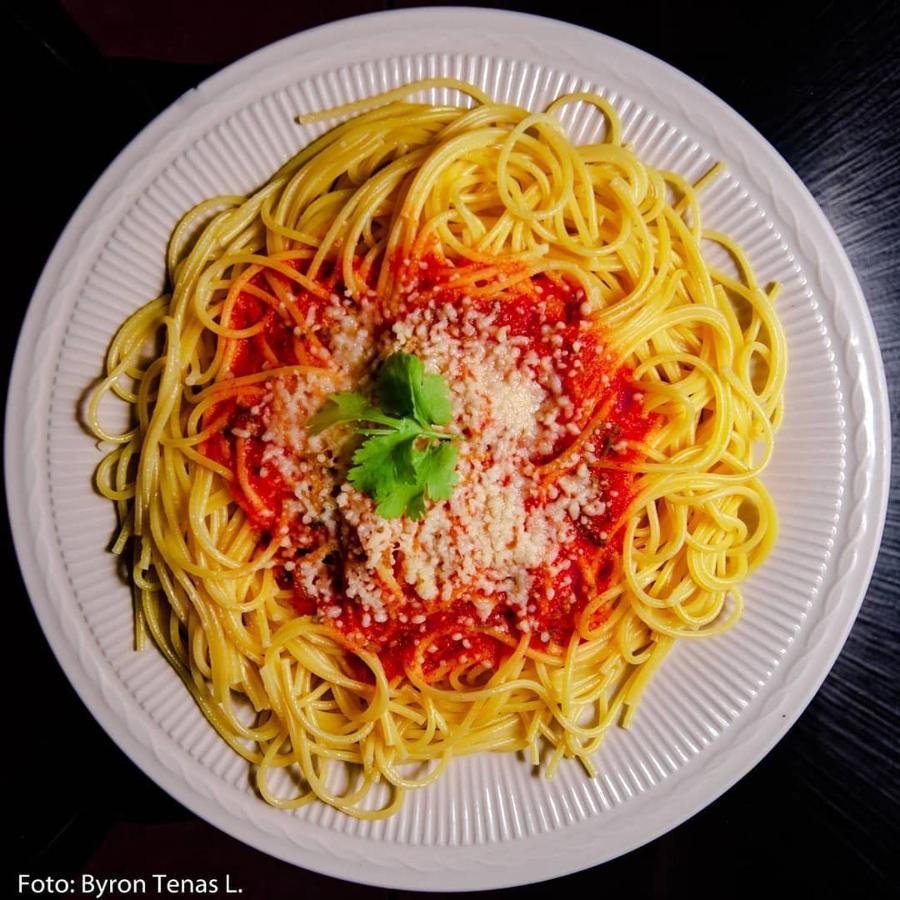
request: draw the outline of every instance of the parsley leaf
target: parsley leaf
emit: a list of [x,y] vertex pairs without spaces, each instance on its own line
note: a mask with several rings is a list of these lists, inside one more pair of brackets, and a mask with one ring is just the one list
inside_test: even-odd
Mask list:
[[457,474],[455,470],[458,454],[458,447],[452,442],[443,442],[429,447],[417,469],[420,478],[424,484],[428,497],[433,500],[449,499],[457,480]]
[[414,520],[424,516],[427,501],[449,499],[457,478],[455,470],[458,454],[455,436],[434,430],[432,426],[448,424],[452,416],[449,388],[440,374],[427,373],[419,357],[401,352],[392,354],[383,363],[376,378],[375,392],[379,407],[357,392],[342,392],[329,395],[325,405],[308,421],[309,432],[316,434],[334,425],[353,424],[355,433],[365,439],[354,452],[347,480],[355,487],[375,500],[377,513],[385,518],[397,518],[405,514]]
[[307,421],[307,428],[313,436],[334,425],[361,421],[372,422],[393,427],[396,421],[371,404],[364,396],[355,392],[341,392],[330,394],[325,405]]
[[444,425],[450,421],[452,411],[449,389],[443,378],[438,374],[427,374],[420,359],[414,355],[401,352],[397,352],[388,357],[381,366],[376,383],[376,395],[382,408],[390,414],[402,417],[413,417],[424,427],[435,424]]
[[414,443],[420,432],[418,425],[413,420],[403,419],[398,429],[369,435],[354,453],[352,459],[353,465],[348,474],[348,480],[359,490],[379,502],[387,498],[397,483],[414,482],[416,475],[415,468],[410,464]]
[[421,385],[416,388],[416,405],[417,417],[421,421],[426,421],[431,424],[444,425],[450,421],[452,414],[452,409],[449,389],[443,378],[437,374],[425,374],[422,381]]
[[415,480],[395,484],[389,494],[382,497],[373,495],[378,502],[376,512],[384,518],[397,518],[405,513],[413,520],[421,519],[426,510],[426,500],[436,500],[449,499],[457,479],[455,468],[458,456],[458,447],[449,441],[430,445],[426,450],[414,450],[416,476]]
[[410,354],[398,352],[388,357],[382,364],[379,370],[375,387],[375,392],[379,403],[386,412],[401,417],[415,416],[414,385],[422,380],[424,373],[424,366],[419,358]]

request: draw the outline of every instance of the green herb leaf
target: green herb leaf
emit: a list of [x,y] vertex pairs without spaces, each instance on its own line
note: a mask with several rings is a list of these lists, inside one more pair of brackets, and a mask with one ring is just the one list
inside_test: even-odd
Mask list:
[[425,509],[423,492],[418,485],[402,483],[395,486],[391,493],[379,502],[376,507],[376,513],[383,518],[390,519],[400,518],[405,514],[414,519],[419,519],[424,513]]
[[455,443],[443,442],[438,444],[432,444],[425,453],[424,457],[417,467],[418,478],[423,484],[429,499],[434,500],[448,499],[451,495],[457,479],[457,474],[455,469],[458,457],[458,449]]
[[414,450],[416,477],[413,482],[396,483],[388,494],[382,498],[375,497],[379,501],[375,511],[384,518],[396,518],[404,514],[415,520],[421,519],[426,510],[426,499],[431,501],[449,499],[457,479],[455,468],[458,456],[457,446],[449,441],[430,445],[426,450]]
[[377,399],[382,408],[390,414],[402,417],[413,417],[415,413],[415,385],[421,382],[424,376],[424,366],[417,356],[401,352],[397,352],[389,356],[380,366],[375,387]]
[[453,417],[448,386],[440,375],[425,372],[422,362],[413,354],[395,353],[388,357],[380,368],[375,387],[380,409],[357,392],[343,392],[330,395],[324,407],[309,420],[308,428],[313,435],[333,425],[353,423],[356,434],[365,438],[353,455],[348,480],[359,490],[376,500],[376,513],[386,518],[397,518],[405,514],[414,519],[422,518],[426,510],[426,502],[450,498],[457,477],[455,470],[458,454],[455,436],[435,431],[432,426],[446,424]]
[[417,469],[419,452],[415,447],[418,434],[411,439],[401,442],[397,447],[394,454],[394,460],[399,479],[411,483],[416,483],[418,476]]
[[404,419],[396,430],[371,435],[361,444],[352,457],[353,466],[348,473],[348,480],[359,490],[380,502],[388,496],[398,483],[413,482],[417,474],[409,461],[413,450],[412,446],[420,432],[419,426],[413,420]]
[[330,394],[324,406],[307,421],[307,428],[313,436],[334,425],[356,422],[372,422],[394,427],[396,421],[371,404],[363,395],[355,392],[340,392]]
[[452,414],[449,388],[440,374],[426,373],[422,362],[415,355],[398,352],[388,357],[381,366],[376,381],[376,394],[381,407],[390,414],[401,417],[414,417],[423,427],[448,424]]
[[425,374],[421,384],[415,390],[415,406],[418,419],[424,424],[446,425],[452,417],[452,409],[449,387],[439,374]]

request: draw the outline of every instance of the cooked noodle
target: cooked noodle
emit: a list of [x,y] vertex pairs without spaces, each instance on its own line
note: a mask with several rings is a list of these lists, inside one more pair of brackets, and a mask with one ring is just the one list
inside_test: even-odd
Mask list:
[[[97,486],[116,504],[120,525],[113,552],[130,554],[138,645],[148,632],[224,740],[253,765],[260,794],[271,804],[292,809],[318,798],[351,815],[374,819],[396,811],[405,790],[434,780],[453,756],[485,750],[525,751],[551,775],[563,757],[576,757],[593,776],[595,752],[612,722],[627,725],[648,682],[677,638],[711,637],[731,627],[742,613],[741,584],[772,548],[778,526],[771,499],[760,481],[782,413],[786,343],[773,306],[776,288],[759,286],[741,249],[727,236],[702,229],[698,194],[720,167],[695,184],[646,166],[622,140],[618,120],[605,99],[585,93],[558,98],[543,114],[493,102],[470,86],[442,79],[413,85],[317,117],[354,115],[303,149],[250,197],[216,197],[189,211],[172,235],[167,259],[171,291],[134,313],[116,334],[106,358],[106,376],[90,400],[89,421],[95,436],[116,445],[98,467]],[[387,668],[388,648],[359,626],[350,634],[349,616],[369,616],[352,596],[298,607],[299,574],[341,565],[361,539],[344,513],[288,549],[287,501],[273,501],[255,421],[305,386],[323,403],[328,392],[366,384],[383,346],[373,337],[379,327],[426,309],[429,325],[409,339],[437,354],[428,337],[446,306],[498,317],[507,306],[524,316],[538,308],[547,327],[510,358],[526,373],[529,347],[542,340],[597,375],[597,388],[556,392],[567,422],[534,458],[530,483],[548,496],[563,477],[606,486],[602,501],[576,497],[556,517],[567,535],[578,534],[578,588],[569,631],[498,626],[499,605],[482,621],[452,626],[467,644],[488,648],[469,657],[452,646],[447,603],[500,602],[463,580],[436,599],[401,576],[396,552],[375,575],[392,624],[413,594],[424,623]],[[591,103],[607,121],[604,142],[573,147],[555,114],[570,103]],[[377,315],[343,351],[320,318],[338,305],[347,316]],[[100,423],[100,401],[111,392],[131,407],[132,428],[109,435]],[[406,96],[431,87],[455,88],[471,99],[471,108],[407,102]],[[547,294],[557,295],[583,340],[553,339]],[[526,602],[550,609],[553,577],[531,573]],[[735,266],[729,275],[704,261],[704,241],[724,247]],[[427,525],[397,523],[392,534],[421,538]],[[271,776],[285,767],[296,773],[291,794]],[[364,519],[374,521],[368,498],[347,495]],[[376,805],[366,795],[376,781],[391,787]],[[508,337],[492,324],[491,353]],[[314,472],[296,490],[313,491],[321,474]],[[340,352],[363,355],[340,365]],[[582,342],[595,356],[577,356]]]

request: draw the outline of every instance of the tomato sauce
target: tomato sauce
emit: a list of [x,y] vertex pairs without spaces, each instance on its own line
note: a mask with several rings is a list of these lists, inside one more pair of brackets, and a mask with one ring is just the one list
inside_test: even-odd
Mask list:
[[[641,445],[654,425],[630,371],[619,363],[604,334],[594,326],[585,327],[584,296],[577,285],[540,275],[522,281],[520,272],[511,266],[505,276],[512,285],[498,298],[466,298],[475,307],[491,313],[510,338],[525,338],[525,359],[550,360],[571,406],[572,428],[561,434],[548,457],[533,460],[537,466],[550,464],[580,439],[580,431],[604,408],[603,420],[577,449],[578,464],[586,465],[604,500],[574,520],[575,538],[560,548],[554,563],[531,571],[528,640],[537,651],[564,653],[590,600],[610,586],[618,576],[623,522],[633,495],[634,474],[604,465],[610,459],[626,463],[639,459]],[[331,614],[322,618],[349,649],[368,649],[378,655],[389,678],[398,679],[413,664],[428,678],[438,678],[459,664],[494,669],[521,639],[522,625],[512,608],[499,601],[487,616],[479,615],[475,597],[455,596],[447,603],[423,604],[411,587],[404,586],[404,599],[379,623],[355,601],[339,594],[331,599]],[[206,455],[232,471],[231,493],[266,543],[277,528],[298,546],[315,549],[316,532],[285,518],[284,509],[292,489],[273,466],[262,463],[264,442],[251,425],[265,392],[263,386],[218,403],[203,417],[206,424],[219,420],[223,425],[201,448]],[[303,290],[293,297],[294,310],[279,309],[245,292],[236,299],[228,326],[238,330],[265,323],[258,335],[233,341],[227,378],[307,362],[316,342],[327,348],[329,337],[323,312],[328,301]],[[446,263],[430,255],[423,260],[393,263],[400,279],[411,269],[418,286],[392,312],[383,314],[383,329],[417,303],[458,304],[463,289],[453,286],[452,272],[469,272],[465,265],[449,271]],[[298,615],[321,612],[291,572],[279,564],[275,574],[282,588],[293,590]],[[610,612],[602,607],[587,625],[595,629]],[[342,286],[334,277],[322,280],[328,291],[341,292]],[[340,558],[329,560],[340,584]],[[359,678],[372,677],[359,661],[356,667]],[[299,319],[310,327],[296,328]]]

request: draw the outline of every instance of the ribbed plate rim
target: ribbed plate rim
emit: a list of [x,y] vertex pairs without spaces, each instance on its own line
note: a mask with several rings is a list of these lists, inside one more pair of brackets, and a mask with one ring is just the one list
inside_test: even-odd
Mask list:
[[[501,11],[437,8],[378,13],[320,27],[273,44],[228,67],[181,98],[143,130],[109,167],[86,197],[58,241],[34,293],[14,361],[6,420],[6,477],[9,511],[20,565],[40,623],[59,662],[83,700],[107,732],[146,773],[181,802],[228,833],[268,853],[327,874],[384,886],[438,890],[500,887],[540,880],[593,865],[636,847],[692,816],[749,770],[778,741],[808,703],[833,663],[853,622],[874,565],[887,503],[890,436],[884,425],[889,421],[884,373],[871,319],[852,269],[824,215],[784,160],[752,127],[700,85],[654,57],[605,36],[548,19]],[[852,585],[841,606],[798,683],[788,686],[780,719],[769,718],[764,738],[742,749],[712,783],[647,822],[624,830],[620,839],[591,847],[578,858],[565,855],[566,828],[540,837],[540,842],[559,845],[555,857],[547,845],[535,857],[532,838],[504,844],[505,865],[486,865],[493,848],[404,846],[405,863],[378,864],[375,842],[329,832],[327,848],[277,840],[198,791],[163,764],[137,732],[113,710],[81,664],[52,607],[34,543],[40,539],[30,518],[36,486],[27,484],[27,448],[21,424],[31,415],[27,404],[34,390],[29,352],[53,298],[49,293],[66,262],[78,249],[80,235],[91,215],[103,208],[132,165],[169,129],[238,83],[249,81],[285,56],[366,35],[371,42],[371,56],[377,56],[377,37],[398,28],[441,28],[465,41],[479,32],[507,33],[511,44],[538,35],[547,42],[563,41],[598,54],[605,52],[640,61],[652,77],[673,80],[686,97],[747,137],[753,150],[773,166],[774,177],[800,200],[805,222],[827,246],[828,274],[842,282],[851,318],[852,340],[862,363],[858,379],[868,398],[866,429],[874,451],[863,513],[868,525],[841,579]],[[557,65],[551,54],[543,61]],[[571,61],[557,64],[572,69]]]

